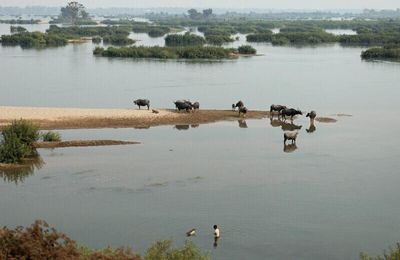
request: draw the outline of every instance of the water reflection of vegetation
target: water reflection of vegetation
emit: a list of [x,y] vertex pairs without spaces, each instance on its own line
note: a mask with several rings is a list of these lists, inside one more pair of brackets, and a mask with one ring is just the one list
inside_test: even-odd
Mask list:
[[12,182],[16,184],[22,183],[28,177],[32,175],[33,175],[34,171],[38,169],[41,169],[44,164],[44,162],[40,156],[36,156],[28,159],[25,159],[24,162],[16,167],[11,167],[7,169],[0,169],[0,176],[4,181],[5,182]]

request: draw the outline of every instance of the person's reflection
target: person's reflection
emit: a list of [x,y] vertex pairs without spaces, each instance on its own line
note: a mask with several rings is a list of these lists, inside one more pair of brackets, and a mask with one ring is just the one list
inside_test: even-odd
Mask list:
[[284,144],[283,152],[284,151],[286,153],[290,153],[294,152],[297,148],[296,143],[291,143],[289,144]]
[[174,128],[178,130],[188,130],[190,126],[191,125],[175,125],[175,127]]
[[218,242],[219,238],[218,237],[214,237],[214,240],[213,247],[216,248],[218,247]]
[[310,125],[308,129],[306,129],[307,133],[312,133],[317,130],[316,129],[314,122],[315,121],[310,121]]
[[238,121],[239,127],[242,128],[248,128],[246,121],[247,120],[241,119],[239,120]]

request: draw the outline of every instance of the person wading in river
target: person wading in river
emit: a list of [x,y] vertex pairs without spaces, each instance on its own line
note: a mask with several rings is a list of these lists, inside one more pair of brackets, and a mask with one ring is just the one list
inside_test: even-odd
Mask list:
[[215,225],[213,226],[214,232],[214,244],[213,244],[215,248],[218,246],[218,240],[220,236],[220,231],[217,225]]

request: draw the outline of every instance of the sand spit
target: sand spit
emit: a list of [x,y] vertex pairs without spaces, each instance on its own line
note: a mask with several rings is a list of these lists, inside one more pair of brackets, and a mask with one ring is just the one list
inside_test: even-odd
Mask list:
[[125,141],[111,140],[73,140],[71,141],[49,142],[38,142],[34,143],[34,147],[37,148],[56,148],[75,147],[79,147],[100,146],[121,145],[140,144],[140,142]]
[[[152,110],[122,109],[97,109],[75,108],[54,108],[32,107],[11,107],[0,106],[0,125],[6,125],[14,120],[22,119],[29,120],[38,125],[42,129],[74,129],[97,128],[147,128],[152,126],[167,125],[192,124],[200,124],[211,123],[219,121],[227,121],[240,119],[238,113],[230,110],[201,110],[193,112],[179,111],[171,109],[157,109],[158,113],[153,113]],[[269,116],[269,112],[265,111],[249,111],[246,116],[246,119],[261,119]]]

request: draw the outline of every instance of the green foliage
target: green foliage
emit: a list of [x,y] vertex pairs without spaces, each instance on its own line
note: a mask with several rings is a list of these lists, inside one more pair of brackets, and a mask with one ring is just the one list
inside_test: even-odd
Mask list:
[[33,143],[39,139],[39,134],[38,127],[24,120],[15,121],[10,125],[5,127],[2,131],[2,140],[0,144],[0,163],[19,163],[23,159],[29,156],[36,155],[36,151],[33,147]]
[[46,132],[41,135],[43,141],[48,142],[57,142],[61,141],[61,137],[60,133],[51,131]]
[[134,43],[135,43],[135,41],[131,39],[126,37],[126,36],[119,34],[115,35],[104,36],[103,39],[104,44],[120,45],[121,46],[126,45],[130,45]]
[[388,252],[386,251],[384,251],[383,256],[370,257],[365,253],[360,253],[360,259],[363,260],[399,260],[400,258],[400,242],[398,242],[395,248],[389,248]]
[[285,44],[302,45],[312,44],[331,43],[336,41],[337,39],[335,35],[321,31],[318,31],[314,32],[301,32],[279,33],[272,36],[272,44],[274,45],[276,44],[281,45]]
[[168,46],[201,46],[205,44],[206,42],[204,38],[200,36],[188,33],[183,34],[185,35],[172,34],[168,35],[165,39],[165,45]]
[[400,43],[400,32],[396,33],[373,33],[367,32],[369,33],[364,33],[356,35],[343,35],[339,37],[339,42],[343,45],[370,46],[374,46],[389,44],[396,44]]
[[102,38],[98,36],[94,36],[96,37],[92,37],[92,42],[96,44],[100,44],[102,40]]
[[208,46],[204,47],[200,46],[180,47],[162,47],[156,46],[152,47],[138,46],[140,47],[133,46],[131,47],[124,47],[120,48],[110,47],[106,49],[98,47],[93,51],[93,55],[108,57],[140,58],[172,59],[222,59],[231,58],[231,55],[234,50],[220,47],[214,47]]
[[192,242],[186,241],[184,246],[181,248],[175,248],[177,249],[172,248],[172,244],[171,241],[166,240],[162,241],[158,241],[147,250],[144,257],[144,260],[205,260],[210,259],[208,255],[204,255]]
[[39,48],[50,47],[63,46],[67,44],[67,38],[60,35],[47,34],[40,32],[23,32],[10,35],[2,35],[1,38],[2,45],[7,46],[14,46],[18,45],[24,48]]
[[127,37],[132,29],[125,26],[118,26],[96,27],[80,27],[76,26],[64,27],[60,27],[55,25],[51,25],[47,31],[47,33],[61,35],[69,39],[74,39],[82,37],[87,37],[98,36],[103,37],[113,35],[123,35]]
[[15,33],[27,32],[27,29],[21,26],[10,26],[10,31],[12,34]]
[[238,48],[239,55],[240,54],[250,54],[252,55],[257,53],[256,49],[249,45],[243,45]]
[[272,33],[271,31],[267,33],[262,33],[250,34],[246,36],[246,40],[249,42],[271,42],[272,40]]
[[12,19],[10,20],[0,20],[0,24],[37,24],[41,22],[41,20],[35,19],[26,20],[20,19]]
[[134,254],[130,248],[119,248],[115,249],[111,247],[107,247],[103,249],[97,250],[93,250],[85,246],[80,246],[78,249],[80,255],[79,260],[134,260],[140,260],[140,257],[138,255]]
[[6,140],[2,140],[4,141],[0,144],[0,162],[3,163],[20,163],[22,159],[23,158],[30,154],[30,147],[26,144],[21,141],[15,133],[13,133],[8,135]]
[[169,26],[163,26],[155,25],[143,22],[134,22],[132,26],[132,28],[133,32],[138,33],[146,33],[151,37],[159,37],[163,36],[171,31]]
[[379,59],[384,60],[400,60],[400,46],[396,46],[398,47],[381,47],[371,48],[367,50],[362,52],[361,55],[362,59],[369,60]]
[[69,23],[75,25],[80,25],[97,24],[89,18],[89,14],[86,11],[84,6],[77,2],[73,1],[68,3],[66,7],[62,7],[61,9],[61,13],[56,21],[53,21],[53,23]]

